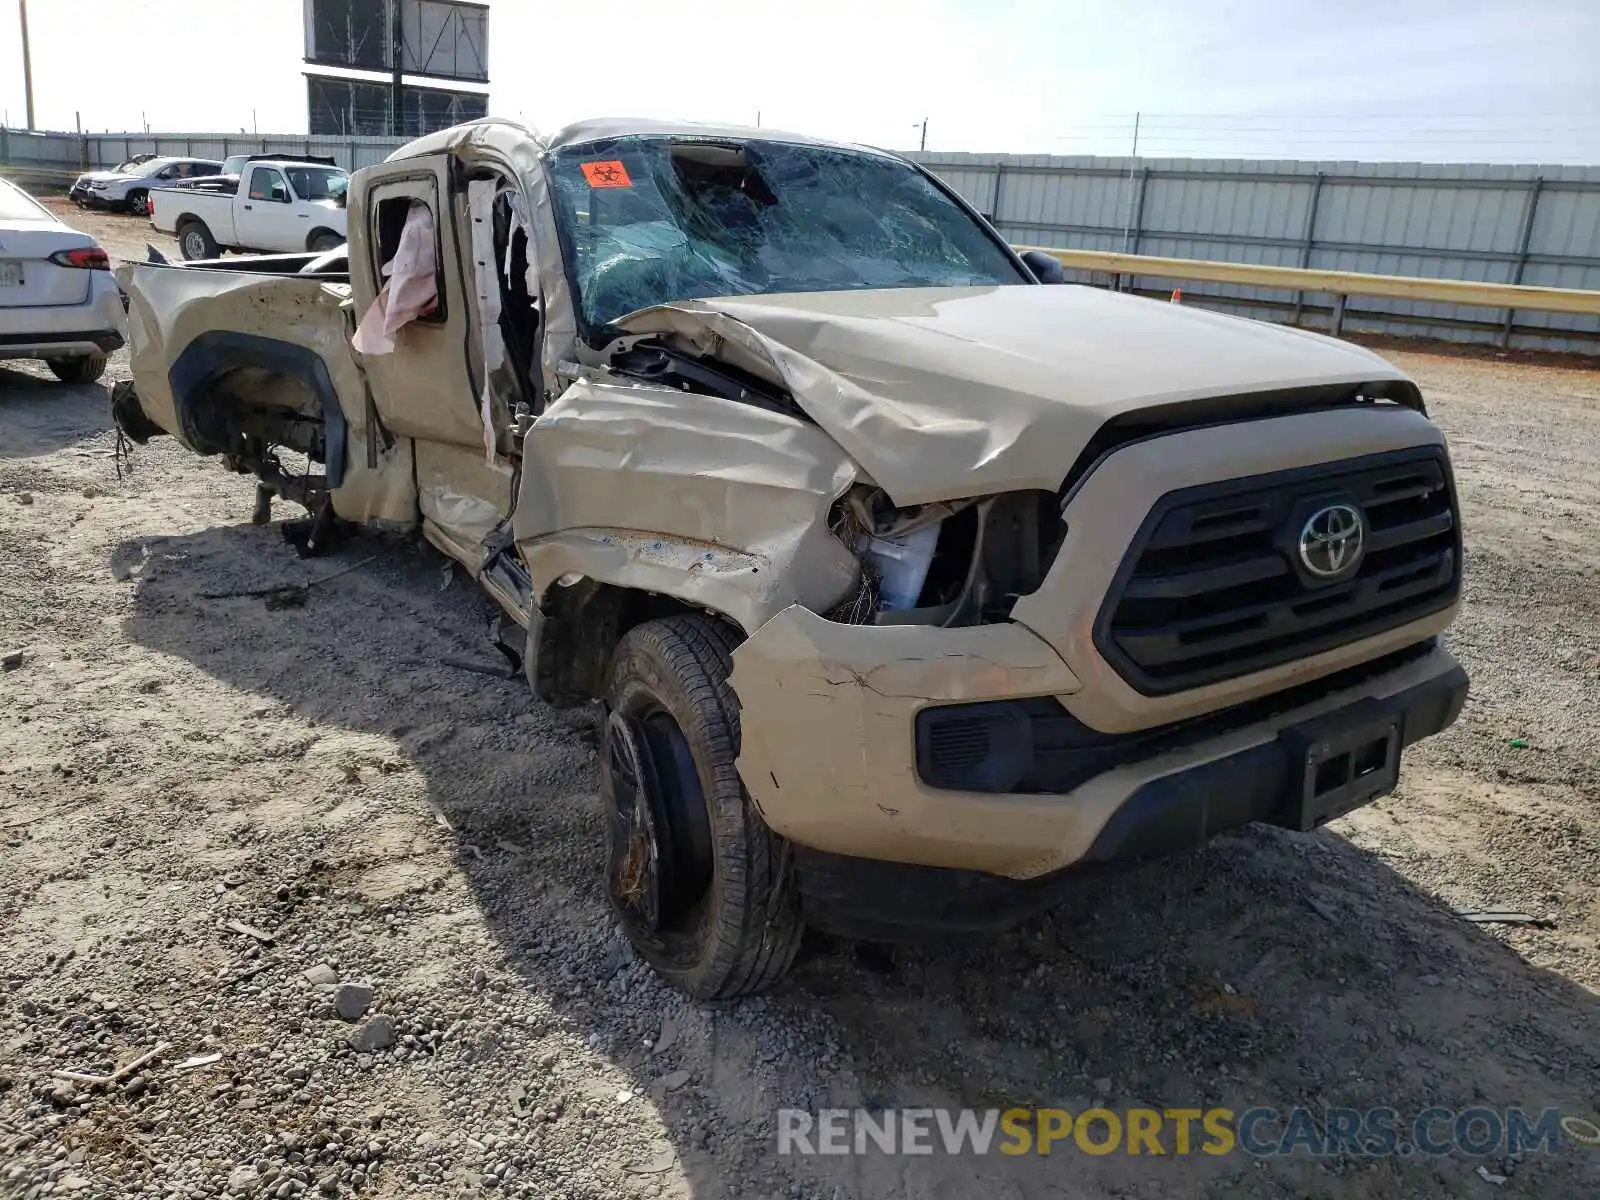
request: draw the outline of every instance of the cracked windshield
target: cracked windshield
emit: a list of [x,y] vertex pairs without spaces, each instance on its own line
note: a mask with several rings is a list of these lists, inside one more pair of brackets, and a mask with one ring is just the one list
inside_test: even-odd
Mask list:
[[1025,283],[1004,251],[966,213],[912,166],[876,154],[764,141],[725,143],[634,137],[558,151],[552,161],[558,218],[573,249],[573,273],[583,315],[591,324],[604,324],[635,310],[675,300],[717,296],[909,287]]

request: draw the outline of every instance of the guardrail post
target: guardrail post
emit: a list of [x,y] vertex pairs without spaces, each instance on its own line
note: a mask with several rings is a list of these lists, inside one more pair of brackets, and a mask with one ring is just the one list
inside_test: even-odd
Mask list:
[[10,159],[9,132],[5,126],[0,126],[0,162],[9,163]]
[[1342,327],[1345,315],[1346,295],[1342,293],[1338,293],[1333,296],[1334,300],[1329,329],[1331,336],[1338,337],[1342,334]]
[[357,142],[352,138],[349,143],[348,149],[349,155],[347,170],[353,172],[358,168],[357,153]]
[[[1311,195],[1308,202],[1307,217],[1301,242],[1298,267],[1303,270],[1309,268],[1311,255],[1315,244],[1315,230],[1321,192],[1324,184],[1324,173],[1319,171],[1315,175]],[[1292,324],[1299,325],[1303,314],[1304,291],[1296,291]]]
[[[1528,258],[1538,205],[1544,184],[1544,176],[1538,176],[1533,181],[1527,192],[1516,258],[1513,268],[1511,283],[1518,284],[1522,282]],[[1508,348],[1511,340],[1515,310],[1507,309],[1500,341],[1501,349]]]
[[993,194],[990,209],[992,215],[991,223],[998,231],[1001,219],[1001,210],[1005,172],[1004,163],[999,163],[996,167],[994,179]]

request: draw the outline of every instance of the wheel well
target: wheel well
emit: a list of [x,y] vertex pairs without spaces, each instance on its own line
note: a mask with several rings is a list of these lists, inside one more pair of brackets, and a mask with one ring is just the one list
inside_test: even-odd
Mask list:
[[[325,463],[328,488],[342,486],[345,468],[347,429],[343,410],[326,364],[311,349],[274,339],[224,330],[211,330],[198,335],[172,363],[168,375],[179,425],[187,442],[202,453],[231,453],[241,432],[262,432],[254,426],[269,421],[274,440],[300,450],[319,449],[318,460]],[[250,402],[232,392],[229,381],[236,376],[250,381]],[[306,435],[292,440],[282,433],[286,421]],[[270,394],[276,403],[261,403]]]
[[310,232],[306,240],[306,247],[309,252],[317,238],[325,234],[337,238],[342,242],[346,240],[344,236],[332,229],[327,227],[317,227]]
[[538,697],[557,707],[574,707],[602,697],[615,647],[630,630],[646,622],[677,615],[709,615],[726,620],[723,615],[666,595],[597,582],[586,578],[571,586],[552,586],[529,624],[523,667],[529,683]]

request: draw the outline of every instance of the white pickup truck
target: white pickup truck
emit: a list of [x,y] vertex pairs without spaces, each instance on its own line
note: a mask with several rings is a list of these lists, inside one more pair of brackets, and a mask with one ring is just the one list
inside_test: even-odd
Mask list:
[[150,194],[150,219],[156,229],[176,236],[184,260],[216,259],[225,250],[292,253],[335,249],[346,241],[347,219],[345,204],[348,174],[340,168],[290,161],[252,161],[238,178],[219,176],[195,181],[190,185],[159,189]]

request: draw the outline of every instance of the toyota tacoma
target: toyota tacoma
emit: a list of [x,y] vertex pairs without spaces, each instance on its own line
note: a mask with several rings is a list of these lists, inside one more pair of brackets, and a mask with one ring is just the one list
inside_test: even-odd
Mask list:
[[117,424],[136,441],[162,432],[257,479],[259,520],[279,497],[305,505],[308,550],[349,525],[419,531],[493,597],[530,685],[550,704],[599,706],[607,888],[627,937],[660,974],[697,998],[754,993],[785,973],[807,923],[852,937],[999,928],[1040,911],[1093,870],[1179,851],[1252,821],[1306,831],[1394,789],[1403,749],[1456,720],[1469,682],[1440,640],[1460,605],[1463,536],[1448,452],[1414,382],[1371,351],[1310,333],[1064,282],[1055,259],[1014,249],[938,178],[893,154],[760,130],[628,121],[583,122],[549,138],[489,119],[423,137],[350,178],[348,247],[329,254],[127,267],[134,385],[113,397]]

